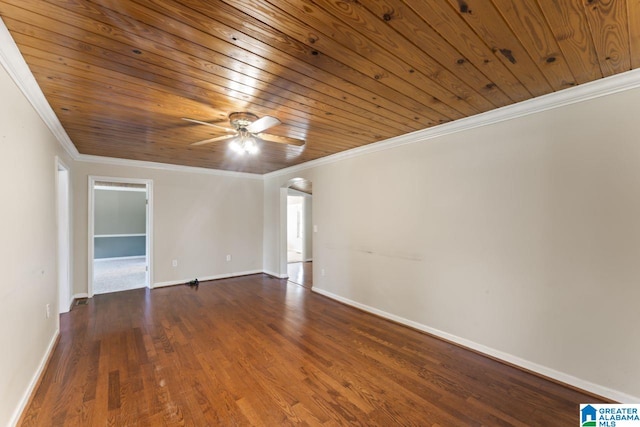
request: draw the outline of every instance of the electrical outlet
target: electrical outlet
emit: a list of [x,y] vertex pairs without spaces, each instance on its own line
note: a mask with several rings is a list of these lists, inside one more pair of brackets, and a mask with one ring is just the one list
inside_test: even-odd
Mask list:
[[178,263],[177,259],[173,259],[175,260],[172,260],[172,265],[173,267],[177,267]]
[[229,260],[230,262],[232,258],[231,255],[227,255],[226,258],[227,263]]
[[321,269],[321,276],[325,276],[325,269]]
[[45,308],[46,312],[46,318],[49,319],[50,317],[50,304],[46,304]]

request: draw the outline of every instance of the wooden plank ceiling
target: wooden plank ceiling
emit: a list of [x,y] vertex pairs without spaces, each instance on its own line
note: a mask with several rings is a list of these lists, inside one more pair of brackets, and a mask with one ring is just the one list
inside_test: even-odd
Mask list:
[[[640,66],[640,0],[187,0],[183,1],[161,0],[0,0],[0,13],[54,111],[80,153],[245,172],[264,173],[461,118],[629,70]],[[228,149],[228,140],[195,147],[190,143],[224,134],[215,128],[184,121],[183,117],[226,124],[229,113],[239,111],[278,117],[283,122],[268,133],[307,140],[302,148],[265,141],[257,155],[238,156]]]

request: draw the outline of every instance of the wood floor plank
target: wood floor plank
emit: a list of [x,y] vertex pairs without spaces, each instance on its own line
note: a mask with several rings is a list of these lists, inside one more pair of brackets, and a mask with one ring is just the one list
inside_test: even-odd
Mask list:
[[299,285],[262,274],[201,283],[197,290],[182,285],[148,291],[144,289],[94,296],[89,303],[61,316],[61,336],[37,390],[21,419],[21,426],[68,426],[283,425],[336,426],[341,425],[406,425],[477,426],[570,425],[577,422],[579,403],[598,403],[598,399],[438,339],[325,298]]

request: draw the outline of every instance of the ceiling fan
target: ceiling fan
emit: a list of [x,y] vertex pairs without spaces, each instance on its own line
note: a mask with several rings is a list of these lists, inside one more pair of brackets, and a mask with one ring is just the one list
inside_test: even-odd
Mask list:
[[229,115],[229,121],[232,128],[221,126],[215,123],[211,123],[188,118],[183,118],[183,120],[216,128],[229,133],[229,135],[223,135],[190,144],[196,146],[221,141],[233,138],[230,143],[230,148],[240,154],[248,153],[253,155],[259,151],[257,142],[266,141],[299,146],[306,144],[304,140],[263,133],[262,132],[281,123],[277,118],[270,116],[265,116],[261,118],[252,113],[246,112],[234,112]]

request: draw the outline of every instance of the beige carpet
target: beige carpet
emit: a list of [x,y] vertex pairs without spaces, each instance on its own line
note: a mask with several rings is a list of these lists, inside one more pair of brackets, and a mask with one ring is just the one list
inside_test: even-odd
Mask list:
[[145,286],[146,270],[146,261],[145,257],[135,257],[137,258],[119,259],[102,259],[94,260],[94,267],[93,271],[94,275],[93,288],[94,294],[100,294],[127,290],[139,288]]

